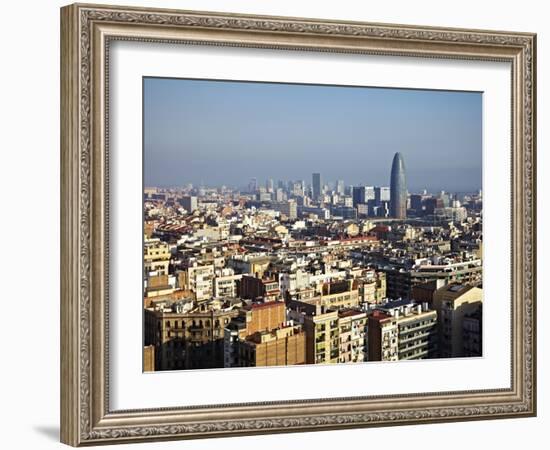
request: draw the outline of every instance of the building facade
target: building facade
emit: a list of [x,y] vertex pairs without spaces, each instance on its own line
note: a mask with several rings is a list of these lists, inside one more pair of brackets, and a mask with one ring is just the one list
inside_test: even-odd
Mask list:
[[321,174],[319,173],[313,173],[312,176],[312,193],[313,199],[318,202],[321,198],[322,192],[322,187]]
[[[465,356],[464,329],[464,322],[465,318],[474,313],[481,307],[482,303],[483,292],[481,288],[455,283],[445,286],[434,292],[433,299],[433,306],[436,310],[438,315],[439,357],[445,358]],[[481,334],[479,331],[479,348],[481,348]]]

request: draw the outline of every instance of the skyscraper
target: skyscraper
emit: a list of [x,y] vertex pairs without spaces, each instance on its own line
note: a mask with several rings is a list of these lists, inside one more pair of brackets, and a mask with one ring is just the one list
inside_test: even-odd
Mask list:
[[375,201],[377,206],[380,206],[381,203],[390,201],[391,196],[390,195],[390,188],[388,187],[375,187]]
[[344,195],[345,193],[345,187],[344,180],[337,180],[336,185],[336,192],[341,195]]
[[313,173],[312,176],[312,189],[313,199],[315,200],[319,200],[321,196],[321,174],[319,173]]
[[397,152],[394,156],[392,164],[390,186],[390,217],[401,219],[406,219],[407,197],[406,179],[404,159],[401,153]]
[[353,206],[356,207],[360,204],[365,204],[365,187],[363,186],[354,186],[353,189],[352,193],[353,201]]

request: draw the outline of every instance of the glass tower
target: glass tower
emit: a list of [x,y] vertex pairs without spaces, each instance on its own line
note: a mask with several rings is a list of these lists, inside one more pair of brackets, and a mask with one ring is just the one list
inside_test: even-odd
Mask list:
[[394,156],[392,164],[390,186],[390,217],[401,219],[406,219],[407,203],[407,194],[406,179],[404,159],[401,153],[397,152]]

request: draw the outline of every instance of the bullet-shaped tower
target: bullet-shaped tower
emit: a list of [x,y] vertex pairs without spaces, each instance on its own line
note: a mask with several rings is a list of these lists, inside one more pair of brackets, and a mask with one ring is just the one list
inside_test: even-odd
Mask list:
[[406,219],[407,203],[407,196],[406,177],[404,160],[402,154],[398,152],[394,155],[392,164],[390,186],[390,217],[401,219]]

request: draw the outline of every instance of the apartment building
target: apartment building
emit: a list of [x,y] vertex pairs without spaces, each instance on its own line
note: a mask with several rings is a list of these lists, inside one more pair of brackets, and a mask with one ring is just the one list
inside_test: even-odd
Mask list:
[[454,357],[461,357],[466,356],[465,352],[464,335],[464,321],[465,317],[476,312],[482,304],[483,296],[483,291],[481,288],[455,283],[445,286],[435,291],[433,295],[433,307],[437,311],[438,321],[439,351],[439,356],[443,358]]
[[354,309],[340,309],[338,313],[339,341],[339,363],[356,362],[362,362],[366,360],[367,345],[367,316],[366,312]]

